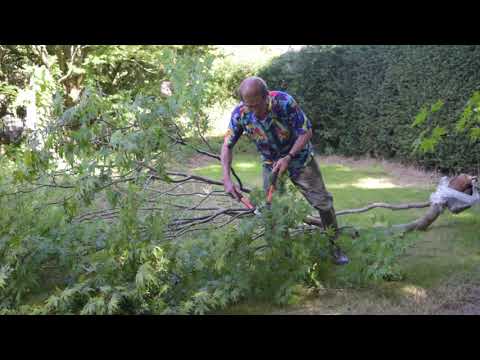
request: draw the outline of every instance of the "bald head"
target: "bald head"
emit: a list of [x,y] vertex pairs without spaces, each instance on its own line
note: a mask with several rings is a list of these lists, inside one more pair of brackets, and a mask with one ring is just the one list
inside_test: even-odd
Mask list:
[[249,77],[243,80],[239,88],[239,94],[244,106],[250,111],[254,113],[257,118],[262,119],[266,116],[268,108],[268,89],[266,84],[264,80],[258,77]]
[[244,79],[240,85],[239,89],[239,93],[242,100],[246,97],[260,97],[265,98],[268,94],[268,89],[267,85],[265,81],[259,77],[249,77]]

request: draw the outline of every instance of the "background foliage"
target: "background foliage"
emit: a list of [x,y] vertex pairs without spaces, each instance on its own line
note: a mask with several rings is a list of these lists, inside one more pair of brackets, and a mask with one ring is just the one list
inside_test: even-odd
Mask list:
[[[479,90],[480,78],[480,47],[475,45],[395,45],[366,45],[362,46],[310,46],[298,52],[290,52],[274,60],[260,72],[272,88],[279,89],[284,88],[297,98],[314,123],[317,147],[321,153],[335,153],[350,156],[367,155],[384,158],[393,158],[446,172],[478,172],[480,156],[478,142],[478,96],[473,95]],[[416,116],[423,111],[425,117],[413,126]],[[422,151],[415,151],[423,141]],[[427,109],[431,116],[426,116]]]

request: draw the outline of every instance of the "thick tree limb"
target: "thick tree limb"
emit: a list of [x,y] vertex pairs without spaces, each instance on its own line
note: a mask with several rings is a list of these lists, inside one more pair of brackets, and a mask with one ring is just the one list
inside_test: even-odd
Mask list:
[[393,228],[405,232],[416,230],[426,230],[438,217],[445,209],[445,205],[437,204],[432,204],[426,214],[420,218],[410,223],[405,224],[393,225]]

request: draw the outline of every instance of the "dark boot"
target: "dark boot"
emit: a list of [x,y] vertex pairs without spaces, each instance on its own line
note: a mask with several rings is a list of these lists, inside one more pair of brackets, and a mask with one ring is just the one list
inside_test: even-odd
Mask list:
[[347,257],[336,243],[339,236],[339,231],[334,208],[332,207],[331,209],[326,211],[322,210],[318,210],[325,231],[328,228],[333,228],[335,232],[333,236],[329,236],[329,240],[331,253],[333,261],[336,265],[346,265],[349,261],[348,257]]

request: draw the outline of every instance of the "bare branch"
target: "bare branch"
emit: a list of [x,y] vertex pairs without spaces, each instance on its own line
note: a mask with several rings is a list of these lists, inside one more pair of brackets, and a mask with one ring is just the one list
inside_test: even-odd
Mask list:
[[[211,152],[213,152],[213,149],[209,142],[205,139],[201,131],[200,130],[199,124],[197,121],[197,127],[198,133],[201,139],[206,145],[210,151]],[[208,120],[208,117],[207,118]]]
[[[208,208],[196,208],[193,210],[197,211],[212,211],[219,210],[222,208],[216,207],[212,207]],[[192,210],[190,207],[174,204],[168,204],[170,205],[177,208],[187,210]]]
[[194,218],[180,219],[172,219],[172,223],[171,225],[172,227],[178,225],[190,224],[192,223],[199,224],[204,223],[204,220],[207,219],[207,221],[211,220],[223,214],[228,215],[239,212],[242,213],[248,213],[252,212],[251,210],[247,209],[220,209],[220,210],[211,215],[208,215]]
[[41,64],[45,65],[49,70],[50,66],[50,65],[48,61],[48,53],[45,45],[32,45],[32,49],[34,54],[36,55],[38,60],[40,60]]
[[[178,125],[174,124],[175,125],[177,129],[177,133],[178,139],[173,138],[172,136],[168,135],[174,142],[175,144],[178,143],[182,145],[188,146],[192,148],[197,152],[201,154],[215,159],[219,161],[221,161],[221,157],[219,155],[199,149],[192,145],[185,142],[184,140],[178,132],[179,130]],[[244,187],[242,182],[232,166],[231,165],[231,170],[232,174],[239,184],[240,190],[248,193]],[[200,135],[202,139],[207,145],[212,152],[212,149],[206,139],[205,140],[203,136],[200,132]]]
[[43,204],[34,208],[37,211],[43,209],[49,206],[55,205],[59,205],[64,203],[67,200],[71,199],[73,196],[73,194],[62,199],[55,201]]
[[221,196],[228,197],[229,195],[222,193],[215,194],[216,192],[217,191],[206,194],[204,193],[195,192],[191,193],[162,193],[162,194],[175,197],[176,196],[201,196],[203,197],[208,195],[209,194],[211,194],[211,196]]
[[175,190],[183,185],[183,184],[180,183],[171,188],[167,190],[163,191],[149,187],[147,187],[144,189],[150,191],[160,194],[158,195],[163,195]]
[[26,190],[20,190],[10,193],[1,193],[0,196],[15,196],[21,194],[26,194],[31,193],[41,188],[43,188],[43,186],[39,186],[37,187],[32,189]]
[[425,208],[430,206],[430,202],[425,202],[421,203],[415,203],[407,204],[393,205],[385,203],[373,203],[365,207],[357,209],[352,209],[344,210],[336,212],[337,217],[338,216],[356,213],[360,213],[368,211],[375,208],[385,208],[393,210],[402,210],[414,208]]
[[213,193],[213,191],[212,191],[209,193],[196,205],[195,206],[188,209],[185,210],[193,210],[197,208],[208,199],[210,198],[210,197]]
[[180,176],[185,178],[183,179],[174,180],[176,179],[170,179],[171,182],[175,183],[184,182],[190,180],[198,180],[209,184],[223,186],[223,182],[218,181],[199,176],[195,175],[191,175],[183,173],[175,172],[166,172],[167,175],[172,176]]
[[67,185],[49,184],[31,184],[40,187],[38,188],[43,187],[60,188],[69,189],[74,188],[76,187],[71,185]]
[[240,212],[236,215],[232,217],[226,222],[216,227],[216,229],[218,229],[227,225],[231,223],[238,218],[242,216],[245,216],[246,214],[253,213],[252,210],[246,210],[248,211],[242,210],[244,211]]
[[74,49],[71,55],[69,64],[67,64],[68,70],[67,74],[66,74],[59,79],[59,83],[63,83],[65,81],[69,78],[70,78],[73,73],[74,65],[75,58],[77,53],[81,48],[81,46],[73,46]]

